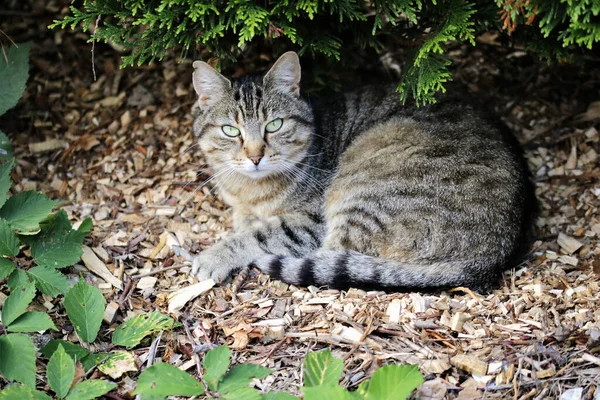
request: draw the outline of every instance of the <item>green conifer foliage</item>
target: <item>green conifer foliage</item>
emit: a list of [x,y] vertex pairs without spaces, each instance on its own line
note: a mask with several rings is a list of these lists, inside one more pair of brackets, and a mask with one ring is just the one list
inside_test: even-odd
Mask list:
[[71,7],[71,14],[54,23],[51,27],[74,28],[78,25],[91,30],[91,41],[110,41],[130,51],[122,58],[122,66],[140,65],[163,59],[171,48],[180,51],[181,57],[192,56],[199,50],[205,49],[223,62],[232,62],[248,42],[266,41],[280,49],[294,49],[304,56],[326,58],[343,64],[358,47],[382,50],[387,37],[396,37],[412,44],[412,58],[408,59],[398,88],[404,100],[411,95],[420,104],[434,102],[436,92],[444,91],[444,84],[453,78],[448,69],[450,62],[444,54],[449,40],[475,44],[475,36],[485,30],[501,29],[508,35],[520,30],[527,31],[525,45],[549,60],[565,60],[578,48],[591,49],[600,39],[600,0],[300,0],[279,0],[257,1],[246,0],[216,1],[188,0],[84,0],[81,8]]

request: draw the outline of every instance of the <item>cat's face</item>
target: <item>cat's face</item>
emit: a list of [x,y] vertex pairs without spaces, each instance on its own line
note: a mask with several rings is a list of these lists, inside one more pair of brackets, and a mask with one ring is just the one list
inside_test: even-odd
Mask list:
[[231,82],[207,64],[199,61],[194,62],[193,82],[198,98],[198,114],[194,123],[194,131],[207,161],[216,172],[225,175],[229,172],[237,172],[254,179],[258,179],[285,173],[306,156],[313,132],[313,118],[310,106],[299,97],[300,66],[297,54],[290,52],[283,55],[263,78],[244,78]]

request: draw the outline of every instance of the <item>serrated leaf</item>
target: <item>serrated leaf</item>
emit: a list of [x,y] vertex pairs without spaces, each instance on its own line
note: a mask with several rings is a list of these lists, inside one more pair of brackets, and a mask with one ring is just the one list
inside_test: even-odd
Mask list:
[[16,235],[11,227],[6,220],[0,218],[0,257],[13,257],[17,255],[19,251],[19,241]]
[[31,42],[10,46],[0,58],[0,82],[2,82],[2,86],[0,86],[0,115],[2,115],[8,110],[15,106],[24,93],[29,73],[29,51],[31,46]]
[[204,379],[207,383],[210,389],[214,391],[217,391],[219,383],[229,367],[230,363],[230,349],[226,346],[219,346],[206,353],[203,363],[204,373]]
[[270,393],[263,394],[261,398],[261,400],[298,400],[299,398],[290,394],[283,392],[268,392]]
[[68,316],[80,338],[86,342],[90,343],[94,341],[100,328],[102,320],[105,304],[105,299],[99,289],[86,283],[82,278],[76,285],[75,285],[65,294],[64,301],[64,305]]
[[[14,158],[10,157],[7,161],[0,165],[0,209],[7,200],[8,192],[12,184],[10,173],[14,163]],[[3,152],[5,157],[8,157],[8,149],[1,149],[1,142],[0,144],[0,155],[1,157]],[[1,141],[2,132],[0,132],[0,143]],[[0,161],[2,159],[0,156]]]
[[[8,160],[13,161],[14,156],[12,146],[10,142],[10,140],[6,134],[0,130],[0,160]],[[6,198],[4,198],[5,202]]]
[[10,275],[8,280],[7,285],[11,291],[15,290],[18,287],[22,287],[32,282],[27,275],[23,270],[19,269],[15,269]]
[[124,351],[117,351],[113,353],[110,353],[108,357],[105,361],[98,365],[98,369],[105,374],[110,376],[111,378],[116,379],[122,376],[124,373],[138,370],[137,365],[133,356],[131,353]]
[[11,274],[15,269],[15,265],[12,261],[5,258],[0,258],[0,280],[5,278]]
[[6,387],[0,391],[0,400],[52,400],[49,396],[39,391],[33,389],[26,386],[16,385],[12,385]]
[[151,366],[140,374],[134,394],[139,394],[143,396],[191,396],[204,394],[204,388],[202,384],[185,372],[169,364],[160,362]]
[[14,333],[0,336],[0,373],[8,380],[13,380],[22,383],[31,388],[35,388],[35,349],[30,338],[24,334]]
[[233,367],[225,377],[224,377],[219,385],[219,393],[228,393],[247,386],[251,383],[252,378],[256,378],[261,379],[269,375],[272,371],[265,367],[259,365],[249,364],[240,364]]
[[47,218],[40,222],[40,232],[34,236],[22,236],[21,239],[31,247],[31,253],[38,265],[47,266],[54,268],[60,268],[72,265],[79,261],[83,252],[82,247],[83,238],[89,233],[90,225],[87,219],[82,223],[78,230],[73,230],[70,223],[68,216],[64,210],[60,211],[47,217]]
[[110,353],[106,353],[102,352],[100,353],[90,354],[82,359],[81,362],[85,370],[87,371],[106,360],[110,357]]
[[11,290],[10,294],[4,303],[2,311],[2,323],[5,325],[9,325],[25,312],[26,309],[35,296],[35,286],[30,282]]
[[32,279],[40,291],[44,294],[51,297],[55,297],[59,295],[68,292],[70,288],[69,280],[61,273],[52,267],[44,266],[38,266],[28,270],[27,273]]
[[236,390],[222,395],[223,400],[261,400],[261,396],[257,390],[249,387],[239,388]]
[[411,365],[387,365],[378,369],[373,375],[370,380],[361,383],[357,391],[366,400],[399,400],[408,398],[414,389],[424,382],[423,376],[419,371],[417,366]]
[[55,393],[57,397],[62,398],[66,397],[73,382],[75,375],[75,364],[73,360],[65,351],[61,345],[59,345],[47,364],[47,373],[48,383],[50,387]]
[[303,387],[304,400],[320,400],[324,399],[347,400],[356,400],[352,395],[352,394],[341,387],[336,385],[326,385],[322,386]]
[[75,360],[80,361],[91,353],[86,349],[73,343],[62,340],[56,339],[58,340],[52,340],[45,345],[40,351],[43,355],[49,358],[51,357],[60,345],[66,353],[70,356]]
[[42,331],[47,329],[58,330],[48,315],[48,314],[41,312],[26,312],[18,318],[8,326],[7,330],[13,332],[20,332],[25,333]]
[[307,387],[326,385],[330,385],[334,386],[338,384],[343,370],[343,361],[332,356],[331,352],[328,348],[327,350],[317,352],[307,355],[304,361],[304,382]]
[[159,312],[152,312],[141,314],[126,321],[118,327],[113,334],[112,343],[119,346],[132,347],[140,343],[140,341],[146,336],[157,331],[172,329],[175,322],[173,319]]
[[30,234],[39,231],[39,224],[52,210],[59,203],[51,200],[46,196],[40,193],[33,191],[23,191],[9,198],[0,210],[0,218],[4,218],[19,234]]
[[66,398],[66,400],[90,400],[98,398],[114,389],[118,386],[111,382],[103,380],[94,380],[90,381],[84,381],[79,383],[73,387]]

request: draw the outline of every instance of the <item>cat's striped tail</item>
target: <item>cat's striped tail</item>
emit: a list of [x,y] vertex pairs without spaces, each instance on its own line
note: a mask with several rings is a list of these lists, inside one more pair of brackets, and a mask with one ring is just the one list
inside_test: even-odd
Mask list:
[[316,285],[327,285],[333,288],[346,289],[353,287],[363,289],[403,290],[445,288],[459,286],[467,286],[476,290],[487,291],[498,283],[501,269],[496,265],[485,265],[471,261],[444,261],[421,265],[400,262],[373,257],[352,251],[334,251],[320,250],[311,255],[303,258],[273,255],[265,256],[252,264],[272,277],[288,283],[301,286]]

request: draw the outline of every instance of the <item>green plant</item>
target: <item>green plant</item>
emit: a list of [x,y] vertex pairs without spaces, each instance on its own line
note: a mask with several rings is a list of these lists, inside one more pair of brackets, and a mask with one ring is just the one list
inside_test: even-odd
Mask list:
[[[365,49],[405,48],[408,60],[398,89],[405,100],[411,94],[419,104],[433,102],[435,93],[444,90],[444,86],[452,77],[448,68],[451,62],[445,55],[447,41],[475,43],[476,33],[493,30],[504,30],[508,33],[524,33],[511,35],[513,40],[523,43],[547,59],[564,59],[581,47],[590,48],[600,40],[600,3],[596,0],[336,0],[322,2],[314,0],[301,1],[277,0],[261,3],[244,0],[201,2],[196,0],[161,0],[151,1],[129,0],[84,0],[81,8],[71,7],[71,13],[50,27],[93,27],[90,41],[110,41],[131,51],[123,59],[123,67],[163,59],[169,49],[179,49],[182,56],[204,49],[223,60],[232,61],[249,45],[262,41],[278,49],[291,48],[323,62],[342,61],[347,68],[356,63],[356,54],[366,55]],[[316,82],[322,80],[316,67]],[[327,74],[331,76],[331,65],[326,65]]]
[[[167,396],[175,395],[184,396],[195,396],[204,394],[207,389],[220,398],[232,400],[252,399],[263,400],[291,400],[299,398],[283,392],[268,393],[261,395],[249,386],[253,378],[263,378],[273,372],[267,368],[250,364],[239,364],[230,369],[230,350],[225,346],[221,346],[207,352],[203,364],[204,372],[203,377],[206,387],[184,372],[169,364],[159,363],[148,368],[140,375],[135,393],[144,396],[163,399]],[[423,377],[415,366],[403,365],[387,365],[377,370],[370,380],[363,382],[355,392],[350,392],[338,385],[343,369],[343,361],[332,356],[329,350],[309,354],[304,361],[304,385],[303,392],[305,400],[316,400],[326,398],[333,400],[401,400],[408,397],[413,390],[423,382]]]
[[[32,398],[45,399],[50,397],[36,390],[36,352],[31,338],[26,334],[50,329],[58,330],[49,315],[43,312],[26,311],[38,291],[53,298],[64,293],[67,313],[81,339],[89,342],[94,340],[99,329],[104,309],[104,298],[98,289],[88,285],[83,279],[71,288],[68,279],[58,270],[79,261],[82,251],[82,241],[92,227],[91,219],[85,219],[78,229],[73,230],[65,210],[51,213],[58,203],[35,191],[24,191],[9,197],[11,182],[10,173],[15,160],[7,135],[0,133],[0,280],[6,279],[10,294],[5,300],[1,311],[0,340],[0,373],[5,379],[19,382],[25,386],[11,386],[0,393],[0,399]],[[47,366],[48,383],[58,398],[77,399],[92,399],[112,389],[116,385],[103,381],[87,381],[79,383],[72,388],[75,368],[73,361],[67,354],[68,349],[82,360],[88,351],[76,345],[61,341],[46,346],[46,354],[50,359]],[[0,80],[3,84],[0,94],[0,115],[15,106],[23,93],[28,76],[28,53],[31,46],[27,43],[9,48],[5,57],[0,57]],[[23,249],[29,247],[30,257]],[[53,346],[52,352],[47,351]]]

